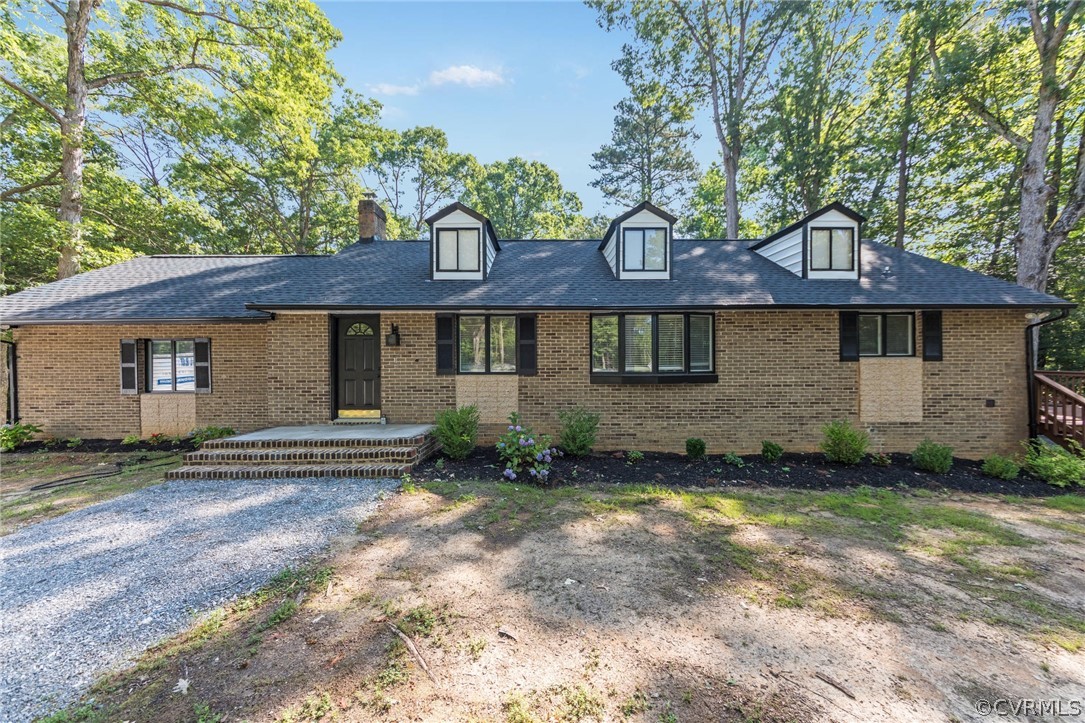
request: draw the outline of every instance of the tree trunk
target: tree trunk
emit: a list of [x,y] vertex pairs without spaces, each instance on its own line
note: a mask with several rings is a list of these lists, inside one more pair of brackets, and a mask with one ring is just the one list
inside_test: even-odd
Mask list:
[[738,172],[738,160],[733,153],[725,152],[723,156],[723,165],[725,177],[725,199],[726,221],[726,232],[729,239],[739,239]]
[[1041,84],[1034,123],[1023,165],[1019,227],[1016,241],[1018,258],[1017,283],[1031,289],[1044,292],[1048,278],[1050,261],[1057,243],[1053,246],[1046,222],[1048,203],[1053,190],[1046,179],[1047,158],[1058,99],[1056,90],[1047,83],[1047,77]]
[[65,236],[60,252],[57,279],[63,279],[79,273],[82,248],[83,179],[84,159],[84,136],[88,90],[84,72],[85,50],[89,22],[93,7],[93,0],[69,0],[65,22],[67,53],[66,95],[61,130],[61,186],[58,214]]
[[909,145],[912,120],[912,93],[918,66],[918,53],[914,45],[910,52],[908,71],[906,79],[901,125],[898,166],[897,203],[897,213],[895,239],[895,244],[900,250],[904,248],[908,193],[909,173],[908,167],[909,159]]

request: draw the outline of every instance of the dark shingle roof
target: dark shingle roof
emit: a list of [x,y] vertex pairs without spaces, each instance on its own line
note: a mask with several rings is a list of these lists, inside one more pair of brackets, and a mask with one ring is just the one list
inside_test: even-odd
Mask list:
[[293,308],[554,309],[760,307],[905,307],[1072,306],[1061,299],[878,243],[864,242],[861,280],[804,280],[748,249],[752,242],[675,240],[672,280],[615,280],[595,241],[505,241],[486,281],[430,281],[428,242],[384,241],[352,245],[334,256],[188,257],[145,257],[0,298],[0,324],[72,321],[239,319],[265,319],[268,311]]

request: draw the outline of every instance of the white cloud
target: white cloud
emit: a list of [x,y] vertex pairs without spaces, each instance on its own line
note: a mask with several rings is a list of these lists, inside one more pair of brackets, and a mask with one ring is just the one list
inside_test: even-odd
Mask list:
[[450,84],[464,85],[470,87],[485,87],[505,84],[505,79],[500,70],[490,70],[471,65],[459,65],[432,72],[429,77],[429,84],[435,86]]
[[388,83],[380,83],[367,86],[370,92],[375,95],[384,96],[395,96],[399,95],[414,96],[418,94],[420,89],[418,85],[400,85]]

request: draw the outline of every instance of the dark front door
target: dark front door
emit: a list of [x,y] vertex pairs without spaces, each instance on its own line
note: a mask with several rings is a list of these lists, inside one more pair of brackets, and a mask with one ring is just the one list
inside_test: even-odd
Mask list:
[[380,332],[379,316],[363,316],[359,317],[342,317],[338,318],[337,405],[339,416],[366,416],[368,412],[379,416],[380,402]]

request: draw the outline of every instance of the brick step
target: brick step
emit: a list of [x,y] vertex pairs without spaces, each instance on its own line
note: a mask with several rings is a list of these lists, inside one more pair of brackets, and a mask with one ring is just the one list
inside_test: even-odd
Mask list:
[[224,465],[256,465],[260,464],[285,465],[355,464],[359,463],[388,464],[404,464],[416,462],[422,453],[422,448],[417,446],[393,447],[308,447],[207,449],[206,445],[200,450],[186,454],[184,460],[187,465],[213,466]]
[[317,465],[280,465],[259,464],[255,465],[217,465],[213,466],[187,465],[167,472],[166,480],[219,479],[225,480],[338,477],[349,478],[399,478],[410,471],[411,464],[339,464]]
[[315,438],[281,439],[247,439],[227,438],[205,441],[200,450],[241,449],[324,448],[336,447],[367,448],[376,447],[380,448],[397,447],[422,447],[436,444],[435,438],[429,434],[409,437],[379,438],[352,438],[348,437],[323,439]]

